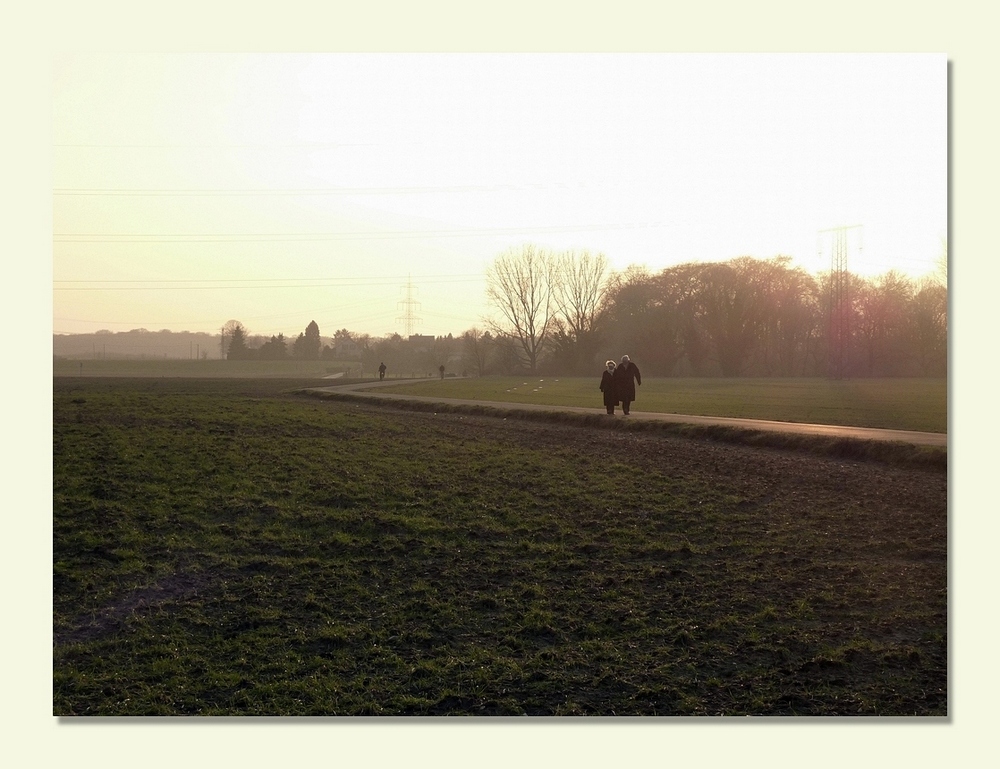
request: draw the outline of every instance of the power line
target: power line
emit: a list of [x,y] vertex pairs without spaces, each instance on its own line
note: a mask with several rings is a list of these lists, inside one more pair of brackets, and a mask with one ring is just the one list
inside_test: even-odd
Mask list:
[[[178,291],[201,290],[235,290],[340,288],[352,288],[368,286],[385,286],[386,282],[360,283],[339,283],[260,284],[254,285],[230,285],[225,283],[209,285],[147,285],[142,281],[135,281],[125,285],[101,286],[53,286],[53,291]],[[438,284],[463,283],[474,283],[482,278],[463,278],[454,280],[439,280],[431,282]],[[98,283],[103,281],[92,281]]]
[[[252,279],[248,278],[202,279],[71,279],[54,281],[61,283],[217,283],[258,283],[279,281],[303,283],[314,281],[374,281],[395,282],[402,279],[402,276],[360,276],[346,278],[326,277],[310,278],[306,277],[290,278],[262,278]],[[483,277],[479,274],[456,274],[447,273],[418,276],[421,280],[433,281],[435,279],[458,279]]]
[[670,226],[667,222],[559,226],[488,228],[473,228],[442,230],[402,230],[387,232],[299,233],[182,234],[54,233],[53,243],[266,243],[353,240],[373,240],[448,237],[469,237],[520,234],[544,234],[654,228]]
[[221,142],[212,144],[150,143],[120,144],[98,143],[52,143],[53,148],[64,148],[129,149],[190,149],[201,150],[240,149],[309,149],[337,147],[362,147],[383,146],[384,142],[306,142],[284,143],[243,143]]
[[[320,278],[265,278],[255,279],[233,278],[209,279],[75,279],[53,280],[53,290],[148,290],[247,289],[292,288],[352,288],[385,286],[403,279],[402,276],[364,276],[353,278],[324,277]],[[483,273],[448,273],[417,276],[420,282],[434,284],[473,283],[486,281]],[[563,274],[565,270],[555,269],[555,274]],[[79,285],[75,284],[113,284],[109,285]],[[413,276],[407,276],[405,280],[410,281]]]
[[169,189],[87,188],[54,188],[52,194],[60,196],[124,196],[147,197],[172,196],[294,196],[361,195],[488,192],[564,189],[583,189],[591,186],[584,182],[572,183],[554,182],[549,183],[419,186],[318,188],[284,189],[209,188]]

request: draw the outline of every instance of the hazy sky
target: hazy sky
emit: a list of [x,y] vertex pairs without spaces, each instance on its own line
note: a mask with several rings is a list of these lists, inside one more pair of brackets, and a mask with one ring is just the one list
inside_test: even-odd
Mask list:
[[604,252],[616,270],[638,263],[654,270],[685,261],[787,255],[811,271],[829,269],[830,247],[819,231],[858,223],[848,260],[851,271],[876,275],[894,267],[916,276],[933,271],[947,235],[947,63],[945,55],[419,54],[126,54],[61,56],[54,69],[53,178],[53,329],[57,334],[144,328],[216,332],[231,317],[242,321],[252,333],[297,335],[313,319],[326,336],[341,328],[378,335],[404,330],[405,286],[411,280],[416,333],[458,335],[486,316],[484,271],[496,254],[521,243]]

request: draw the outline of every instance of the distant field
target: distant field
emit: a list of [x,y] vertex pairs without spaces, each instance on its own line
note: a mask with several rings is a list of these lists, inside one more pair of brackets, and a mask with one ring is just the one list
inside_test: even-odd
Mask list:
[[[947,383],[945,379],[857,379],[853,380],[797,379],[647,378],[643,378],[632,413],[652,412],[762,419],[806,423],[828,424],[947,433]],[[433,397],[602,408],[599,378],[539,377],[496,377],[453,379],[431,379],[380,388],[380,391]]]
[[[947,433],[947,381],[943,379],[862,379],[842,380],[782,378],[766,379],[678,378],[645,378],[638,391],[633,413],[654,412],[760,419]],[[104,377],[316,379],[340,375],[331,385],[362,375],[358,363],[325,361],[121,360],[53,361],[53,375],[57,377]],[[598,377],[510,377],[405,379],[380,391],[433,397],[602,408]]]
[[291,392],[310,380],[77,377],[53,380],[53,715],[823,715],[948,716],[947,473],[726,444],[630,429],[592,429],[588,425],[402,410],[385,403],[323,400]]
[[[351,368],[353,364],[324,361],[253,361],[150,359],[140,360],[74,360],[58,359],[53,362],[53,375],[57,377],[144,377],[227,378],[275,378],[322,377],[344,372]],[[352,374],[358,374],[358,365],[354,363]]]

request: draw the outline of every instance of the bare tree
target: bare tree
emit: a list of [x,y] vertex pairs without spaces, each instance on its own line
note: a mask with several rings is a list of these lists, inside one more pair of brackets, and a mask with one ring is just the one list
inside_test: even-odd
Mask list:
[[931,277],[925,277],[918,285],[910,306],[912,335],[915,359],[920,374],[924,376],[938,376],[947,374],[947,337],[948,315],[947,311],[948,297],[947,287]]
[[949,263],[948,252],[948,242],[946,238],[941,238],[941,249],[938,256],[935,261],[935,266],[932,274],[935,281],[942,287],[947,288],[948,284]]
[[856,295],[857,338],[864,356],[864,371],[869,376],[898,376],[904,374],[913,317],[911,309],[915,292],[913,282],[898,270],[891,270],[879,276],[861,281]]
[[487,297],[500,313],[503,321],[491,323],[497,334],[509,336],[518,343],[519,350],[532,373],[536,370],[539,357],[545,348],[552,325],[555,260],[549,252],[529,244],[508,251],[498,256],[487,271]]
[[753,350],[761,323],[761,305],[758,300],[759,286],[754,270],[757,261],[747,257],[739,257],[726,262],[708,263],[699,266],[700,286],[697,295],[697,307],[701,310],[706,334],[715,353],[722,375],[726,377],[735,377],[741,374]]
[[558,273],[554,294],[556,305],[570,332],[578,338],[593,330],[597,313],[606,290],[606,277],[608,262],[604,254],[591,255],[588,251],[581,252],[567,251],[559,255],[557,263]]
[[481,377],[485,375],[487,368],[489,355],[493,340],[489,332],[482,332],[479,328],[473,327],[463,333],[462,338],[463,347],[462,351],[464,363],[475,370],[477,376]]
[[565,338],[573,347],[573,369],[590,364],[596,351],[597,317],[608,286],[606,278],[608,262],[604,254],[593,255],[586,251],[580,252],[568,251],[558,255],[556,278],[553,290],[554,300],[564,327],[563,332]]

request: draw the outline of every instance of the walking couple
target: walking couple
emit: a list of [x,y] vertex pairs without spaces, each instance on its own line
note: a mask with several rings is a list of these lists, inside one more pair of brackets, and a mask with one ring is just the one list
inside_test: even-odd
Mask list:
[[606,365],[607,369],[603,373],[600,388],[603,392],[604,404],[609,415],[614,415],[616,406],[621,402],[623,415],[629,415],[630,404],[636,399],[636,384],[641,385],[641,376],[638,368],[630,359],[628,355],[624,355],[619,366],[612,360],[607,361]]

